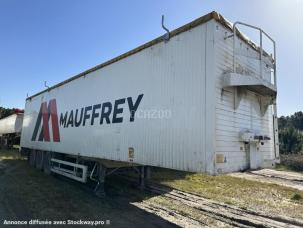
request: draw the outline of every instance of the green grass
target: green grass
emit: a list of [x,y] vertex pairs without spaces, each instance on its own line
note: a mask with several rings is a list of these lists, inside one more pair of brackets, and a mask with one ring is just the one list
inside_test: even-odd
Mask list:
[[21,158],[18,152],[14,150],[0,150],[0,224],[3,219],[24,220],[36,219],[45,220],[64,220],[68,219],[75,220],[99,220],[110,219],[112,227],[144,227],[165,226],[166,221],[158,217],[137,208],[130,203],[147,199],[151,197],[134,188],[131,188],[129,183],[115,180],[115,178],[110,178],[106,184],[108,193],[107,197],[103,199],[97,198],[89,187],[74,181],[63,178],[58,178],[52,175],[48,175],[30,166],[25,159]]
[[[97,199],[79,187],[72,183],[49,176],[28,165],[26,161],[22,159],[17,151],[5,150],[0,150],[0,161],[8,167],[17,167],[7,172],[5,178],[1,178],[1,185],[5,194],[10,194],[5,196],[2,200],[11,200],[6,197],[11,195],[11,199],[15,200],[19,202],[23,211],[27,211],[32,216],[39,218],[47,217],[58,218],[63,218],[67,217],[74,218],[82,217],[89,214],[96,219],[99,215],[98,211],[107,216],[112,218],[119,215],[121,211],[128,211],[126,216],[122,219],[127,219],[132,213],[136,213],[143,218],[141,214],[129,205],[129,202],[136,202],[144,200],[161,204],[176,209],[183,213],[193,214],[197,218],[200,216],[198,212],[193,211],[189,208],[182,208],[181,205],[173,205],[161,196],[155,196],[148,193],[139,191],[131,187],[127,180],[113,176],[107,177],[107,188],[109,195],[107,199],[98,200],[98,204],[95,203]],[[153,168],[152,173],[152,181],[173,188],[188,192],[191,192],[216,201],[223,202],[227,204],[269,213],[270,214],[279,214],[303,219],[303,192],[298,190],[274,184],[262,183],[226,175],[212,176],[204,174],[184,172],[158,168]],[[0,203],[2,193],[0,191]]]
[[296,172],[299,171],[295,169],[290,166],[283,164],[276,164],[276,165],[275,169],[279,171],[292,171]]
[[276,168],[277,170],[288,171],[303,172],[303,154],[301,153],[297,154],[282,154],[280,155],[281,163],[276,166]]
[[293,200],[299,201],[303,199],[302,198],[301,194],[297,193],[294,193],[292,197],[290,198]]
[[0,150],[0,161],[7,160],[20,160],[24,159],[20,156],[20,154],[17,150],[1,149]]

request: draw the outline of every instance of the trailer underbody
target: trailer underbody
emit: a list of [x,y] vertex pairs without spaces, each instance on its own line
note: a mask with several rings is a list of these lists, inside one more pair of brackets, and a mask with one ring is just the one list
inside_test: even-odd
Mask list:
[[104,186],[106,177],[114,173],[120,172],[124,172],[135,171],[138,176],[138,184],[141,190],[145,189],[145,184],[150,178],[150,166],[143,166],[139,164],[116,161],[103,159],[99,159],[87,157],[76,156],[68,154],[53,152],[29,149],[30,148],[21,148],[21,154],[27,157],[30,165],[38,169],[43,171],[47,174],[52,174],[61,175],[74,180],[84,183],[90,182],[94,182],[95,186],[93,192],[99,197],[105,197],[105,190]]

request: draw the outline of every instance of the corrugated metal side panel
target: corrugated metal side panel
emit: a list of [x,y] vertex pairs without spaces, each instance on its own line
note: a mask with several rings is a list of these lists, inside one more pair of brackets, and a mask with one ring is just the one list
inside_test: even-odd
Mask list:
[[[247,91],[242,100],[237,110],[234,110],[233,105],[233,89],[224,88],[222,91],[222,86],[223,74],[232,70],[233,56],[233,39],[224,39],[225,35],[231,33],[218,23],[217,22],[215,34],[215,67],[216,89],[216,153],[223,154],[226,158],[226,163],[217,163],[215,167],[223,172],[228,172],[240,170],[246,168],[247,164],[246,154],[244,148],[244,143],[239,142],[239,133],[244,129],[248,129],[270,136],[272,140],[259,147],[259,152],[262,154],[263,160],[269,159],[274,159],[273,126],[272,108],[270,105],[264,116],[261,115],[260,108],[257,96],[253,92]],[[237,56],[236,62],[241,65],[241,70],[257,75],[259,71],[259,64],[256,60],[248,58],[242,58]],[[257,53],[244,43],[241,43],[243,52],[249,53],[251,55],[257,55]],[[265,78],[270,78],[270,74],[266,72]]]
[[19,133],[21,132],[22,127],[22,123],[23,115],[21,114],[14,114],[12,115],[7,117],[0,120],[0,135],[4,134]]
[[[212,22],[208,22],[176,36],[166,43],[162,42],[144,50],[68,83],[36,97],[26,102],[21,144],[23,147],[74,154],[123,161],[129,161],[128,148],[133,146],[135,153],[134,162],[142,164],[191,171],[205,171],[206,164],[205,157],[205,116],[206,86],[205,82],[206,64],[206,45],[214,42],[206,42],[207,28]],[[56,98],[58,114],[74,109],[114,100],[131,96],[136,98],[140,93],[144,95],[138,111],[142,117],[136,116],[134,122],[129,122],[129,113],[125,105],[123,114],[124,122],[119,124],[97,125],[74,128],[64,128],[60,126],[61,143],[31,141],[31,139],[41,103]],[[172,115],[167,118],[159,118],[147,117],[154,111],[167,111]]]

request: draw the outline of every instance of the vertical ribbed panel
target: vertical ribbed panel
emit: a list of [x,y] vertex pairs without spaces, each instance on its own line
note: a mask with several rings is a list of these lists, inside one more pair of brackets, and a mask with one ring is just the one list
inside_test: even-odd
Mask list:
[[[237,110],[234,110],[233,105],[233,89],[225,88],[222,91],[222,86],[223,74],[232,70],[233,58],[233,38],[225,39],[226,34],[230,35],[230,31],[218,24],[215,34],[215,60],[216,94],[216,153],[225,155],[227,162],[222,164],[217,164],[217,168],[222,170],[224,172],[236,171],[247,167],[247,161],[246,154],[244,150],[244,143],[239,141],[239,133],[244,129],[248,129],[254,132],[269,136],[271,140],[263,145],[260,145],[258,153],[261,153],[262,160],[274,160],[273,121],[273,114],[271,105],[263,117],[261,114],[257,94],[248,91],[243,97]],[[237,71],[241,70],[244,72],[258,76],[260,70],[258,60],[237,55],[236,61],[237,65]],[[242,53],[258,56],[257,52],[242,41],[241,48]],[[265,72],[262,78],[270,79],[270,72]],[[237,39],[237,46],[241,42]]]
[[[52,90],[27,101],[25,112],[27,122],[23,125],[22,140],[22,147],[39,149],[121,161],[129,161],[128,148],[133,146],[135,155],[133,161],[140,164],[192,171],[205,171],[205,163],[213,163],[213,161],[205,161],[205,116],[206,86],[205,82],[206,62],[205,58],[207,54],[205,45],[213,45],[213,41],[206,42],[207,30],[206,28],[210,23],[213,27],[213,20],[173,37],[167,42],[162,42],[150,47],[110,65],[104,67]],[[143,114],[166,111],[172,114],[168,118],[140,117],[136,116],[134,122],[129,122],[129,115],[126,103],[123,107],[123,123],[86,125],[76,128],[71,127],[67,128],[60,127],[61,143],[31,141],[31,137],[42,101],[48,101],[55,98],[57,102],[58,115],[67,111],[73,110],[87,106],[129,97],[136,97],[143,92],[144,96],[137,112]]]
[[4,134],[19,133],[21,132],[22,126],[23,114],[13,114],[0,120],[0,135]]

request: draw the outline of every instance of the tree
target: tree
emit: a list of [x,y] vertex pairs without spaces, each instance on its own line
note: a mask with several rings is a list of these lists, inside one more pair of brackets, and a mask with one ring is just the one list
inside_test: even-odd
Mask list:
[[24,111],[19,109],[14,108],[12,109],[1,107],[0,108],[0,119],[4,118],[15,113],[19,113]]
[[294,128],[302,131],[303,129],[303,114],[300,110],[300,112],[297,112],[293,114],[290,118],[291,123]]
[[287,127],[289,128],[280,129],[279,133],[280,149],[281,153],[296,153],[300,152],[302,148],[302,144],[303,140],[302,133],[293,127]]
[[282,116],[278,118],[278,127],[279,129],[283,129],[287,127],[289,124],[289,117]]
[[279,129],[282,129],[292,127],[298,130],[303,131],[303,112],[299,111],[300,112],[296,112],[292,115],[288,116],[281,116],[278,120],[279,125]]

